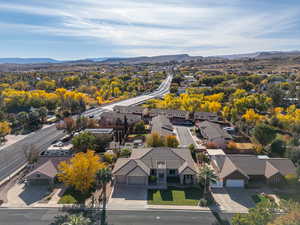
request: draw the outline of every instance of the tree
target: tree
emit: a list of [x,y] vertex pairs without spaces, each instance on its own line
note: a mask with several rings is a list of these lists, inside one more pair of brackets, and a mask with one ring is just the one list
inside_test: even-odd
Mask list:
[[61,225],[87,225],[91,223],[91,220],[90,219],[85,217],[81,214],[75,215],[77,214],[72,214],[74,215],[68,215],[67,220],[67,222],[65,222]]
[[78,152],[84,152],[88,149],[93,149],[93,151],[95,147],[95,143],[96,139],[95,136],[88,132],[83,132],[73,137],[72,142],[74,149]]
[[248,214],[237,214],[233,216],[232,221],[232,225],[266,225],[274,219],[276,215],[275,213],[277,208],[276,204],[272,201],[263,201],[259,203],[258,203],[255,208],[250,209]]
[[146,131],[144,121],[139,121],[141,122],[137,122],[134,126],[134,132],[140,134],[141,134],[145,133],[145,129]]
[[205,165],[201,167],[200,171],[198,177],[199,175],[199,181],[202,186],[203,184],[204,190],[204,195],[208,194],[207,193],[207,190],[209,187],[211,183],[213,183],[217,182],[217,178],[218,178],[212,169],[211,169],[207,166]]
[[41,118],[41,121],[44,123],[46,120],[48,113],[48,109],[46,107],[42,107],[38,109],[39,114]]
[[100,161],[100,157],[93,151],[89,150],[85,153],[81,152],[76,154],[68,161],[64,161],[59,164],[58,168],[59,172],[57,176],[59,180],[68,186],[73,186],[77,190],[81,191],[83,193],[88,191],[96,181],[96,174],[100,169],[105,168],[105,165]]
[[285,97],[285,94],[283,90],[277,85],[272,85],[268,87],[267,95],[272,98],[273,104],[275,106],[281,106],[283,102],[283,98]]
[[23,151],[26,159],[29,164],[33,164],[33,163],[37,162],[37,161],[39,157],[39,150],[35,145],[31,144],[32,145],[24,145],[23,147]]
[[164,137],[159,135],[158,133],[152,133],[147,136],[146,141],[147,145],[151,147],[163,147],[165,142]]
[[103,205],[101,217],[101,223],[102,225],[106,225],[106,195],[107,195],[106,191],[106,187],[108,183],[112,181],[112,174],[110,169],[106,168],[99,169],[96,175],[98,184],[100,184],[102,188],[102,192],[103,200],[102,198]]
[[256,126],[255,126],[253,134],[255,138],[258,142],[264,146],[268,145],[269,144],[274,140],[276,136],[276,132],[275,129],[270,126],[263,123],[261,123]]
[[11,130],[10,126],[8,122],[4,121],[5,122],[0,122],[0,143],[3,141],[4,137],[10,133],[11,131]]
[[286,149],[286,145],[284,141],[280,139],[275,139],[271,144],[270,148],[272,156],[273,155],[283,157],[285,153]]
[[74,119],[70,118],[72,117],[66,117],[68,118],[64,118],[64,126],[65,130],[69,133],[71,133],[75,130],[76,126]]
[[171,135],[167,135],[169,136],[166,136],[165,141],[165,146],[173,148],[177,148],[179,144],[178,140],[177,140],[176,136]]

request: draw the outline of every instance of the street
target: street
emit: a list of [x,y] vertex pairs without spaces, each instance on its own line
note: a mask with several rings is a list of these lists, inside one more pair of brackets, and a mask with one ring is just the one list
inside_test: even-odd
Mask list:
[[[216,220],[214,216],[211,212],[187,211],[171,211],[173,210],[165,211],[149,211],[108,211],[108,224],[111,225],[141,225],[139,224],[148,225],[211,225],[215,224]],[[55,216],[64,214],[56,209],[0,209],[0,225],[49,225],[55,221]]]

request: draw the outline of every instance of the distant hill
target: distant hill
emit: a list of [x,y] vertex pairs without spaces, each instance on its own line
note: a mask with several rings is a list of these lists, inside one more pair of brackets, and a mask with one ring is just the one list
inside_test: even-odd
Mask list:
[[183,62],[181,61],[202,60],[216,60],[221,59],[234,60],[252,58],[262,59],[275,58],[296,57],[300,57],[300,51],[266,51],[264,52],[256,52],[252,53],[240,54],[225,55],[204,57],[202,56],[190,56],[187,54],[167,55],[153,56],[150,57],[146,56],[137,57],[119,58],[118,57],[112,58],[104,57],[73,60],[65,60],[63,61],[50,58],[0,58],[0,64],[44,64],[65,63],[69,64],[84,63],[94,63],[117,64],[121,63],[126,64],[153,63],[164,63],[172,61]]
[[108,59],[103,61],[103,63],[121,63],[128,64],[147,63],[161,63],[173,61],[181,61],[190,60],[193,58],[187,54],[179,54],[177,55],[165,55],[148,57],[148,56],[135,57],[129,58],[110,58]]
[[300,51],[267,51],[263,52],[259,52],[242,54],[223,55],[217,57],[233,60],[235,59],[252,58],[262,59],[273,58],[277,58],[296,57],[300,56]]
[[49,58],[0,58],[0,64],[5,64],[3,63],[12,64],[32,64],[49,63],[59,63],[60,61]]

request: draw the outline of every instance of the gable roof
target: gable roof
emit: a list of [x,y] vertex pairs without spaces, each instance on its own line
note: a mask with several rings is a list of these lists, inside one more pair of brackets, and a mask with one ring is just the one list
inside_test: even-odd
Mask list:
[[214,161],[217,162],[217,165],[220,170],[220,178],[224,178],[236,170],[240,172],[246,176],[257,175],[263,175],[268,178],[278,173],[285,177],[288,174],[296,174],[296,169],[291,160],[284,158],[277,158],[259,157],[255,155],[225,155],[227,156],[218,155],[214,156]]
[[208,139],[212,141],[215,139],[219,138],[228,139],[233,139],[231,135],[229,133],[224,130],[223,130],[219,124],[210,122],[209,121],[205,121],[198,124],[199,127],[202,135],[203,135],[203,137]]
[[71,157],[44,157],[42,158],[41,158],[35,167],[30,173],[26,175],[26,177],[30,177],[31,175],[39,173],[40,174],[42,174],[50,178],[54,178],[57,175],[58,171],[58,166],[60,162],[68,160]]
[[148,174],[150,174],[150,169],[154,169],[158,168],[159,162],[163,162],[166,169],[177,169],[184,170],[185,168],[189,168],[197,173],[197,169],[191,155],[189,149],[174,149],[166,147],[160,147],[157,148],[133,149],[130,158],[124,159],[121,158],[117,160],[113,173],[117,175],[126,175],[133,169],[138,166],[142,169]]

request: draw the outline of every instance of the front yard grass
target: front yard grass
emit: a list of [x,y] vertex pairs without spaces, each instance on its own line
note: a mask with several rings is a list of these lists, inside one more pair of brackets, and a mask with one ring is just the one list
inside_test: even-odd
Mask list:
[[91,194],[90,192],[86,193],[82,193],[79,191],[75,190],[75,189],[70,187],[65,191],[63,195],[58,202],[58,204],[81,204],[85,203],[85,200],[91,196]]
[[166,190],[149,190],[148,193],[148,204],[153,205],[180,205],[193,206],[197,206],[200,199],[202,198],[203,194],[202,190],[199,188],[187,188],[183,189],[177,188],[169,188]]

